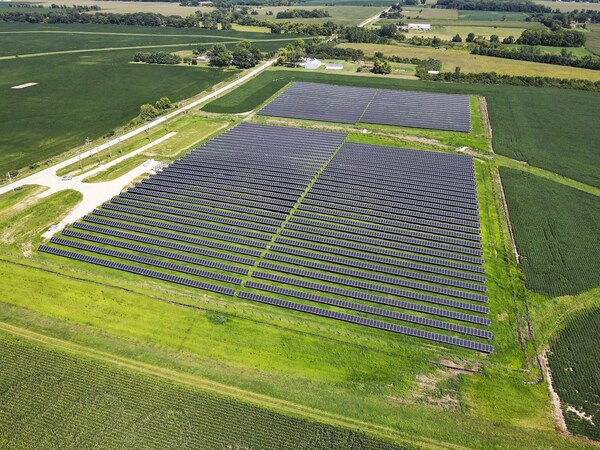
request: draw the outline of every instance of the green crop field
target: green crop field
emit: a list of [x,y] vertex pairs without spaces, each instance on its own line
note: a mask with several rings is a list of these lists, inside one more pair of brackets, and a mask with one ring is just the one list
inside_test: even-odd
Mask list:
[[600,361],[600,348],[598,344],[598,331],[600,327],[600,309],[596,309],[571,319],[563,330],[551,340],[548,356],[549,367],[552,371],[553,385],[561,401],[561,408],[568,430],[572,433],[600,441],[600,425],[597,420],[600,415]]
[[[600,130],[596,125],[596,113],[600,100],[600,94],[569,90],[503,86],[490,86],[424,82],[407,80],[311,73],[304,71],[277,71],[268,72],[204,107],[204,111],[224,113],[237,113],[249,111],[257,107],[291,81],[308,81],[358,86],[473,94],[486,96],[493,128],[494,148],[496,152],[514,158],[527,161],[531,164],[595,186],[600,186],[600,155],[596,150],[596,144],[600,139]],[[556,104],[560,105],[561,114],[556,113]],[[550,134],[554,137],[549,141],[545,138]],[[558,128],[561,132],[555,133]]]
[[458,19],[462,21],[497,21],[501,22],[508,21],[524,21],[529,16],[527,13],[515,12],[489,11],[474,11],[462,10],[458,12]]
[[552,297],[583,292],[600,285],[600,260],[597,256],[600,251],[600,198],[543,178],[513,169],[501,168],[501,173],[517,246],[521,255],[521,262],[525,275],[527,288]]
[[[86,137],[94,139],[126,124],[137,115],[141,104],[155,101],[165,95],[175,102],[196,95],[236,74],[236,70],[222,70],[196,66],[161,66],[129,64],[136,51],[160,50],[172,52],[183,49],[192,49],[200,43],[226,42],[231,47],[240,40],[253,38],[257,47],[264,51],[275,50],[288,42],[291,36],[281,37],[260,33],[184,30],[145,27],[66,25],[49,25],[4,23],[0,35],[0,65],[0,89],[3,107],[0,112],[0,172],[19,170],[82,144]],[[67,53],[15,59],[11,56],[45,52],[63,52]],[[37,86],[16,90],[11,87],[35,81]],[[123,47],[133,47],[128,50],[119,49]]]
[[600,24],[588,24],[588,29],[590,30],[590,34],[586,34],[586,47],[590,52],[600,56]]
[[[82,144],[87,137],[94,139],[127,122],[137,115],[141,104],[155,101],[164,96],[177,101],[193,96],[230,77],[238,72],[188,66],[154,66],[129,63],[135,51],[125,51],[69,55],[56,55],[32,58],[0,61],[0,88],[2,92],[3,106],[0,111],[0,171],[17,170],[58,154],[68,149]],[[40,84],[21,90],[14,90],[10,87],[33,81]],[[40,65],[44,65],[44,71],[36,70]]]
[[207,394],[190,387],[79,357],[2,333],[0,337],[0,357],[2,361],[2,377],[0,381],[0,448],[62,448],[69,449],[98,447],[109,448],[317,448],[382,449],[398,448],[385,442],[372,439],[361,433],[290,417],[229,399]]
[[563,12],[568,12],[572,11],[576,9],[578,10],[585,9],[600,10],[600,3],[584,2],[565,2],[550,0],[533,0],[538,4],[546,6],[552,9],[553,11],[557,9]]

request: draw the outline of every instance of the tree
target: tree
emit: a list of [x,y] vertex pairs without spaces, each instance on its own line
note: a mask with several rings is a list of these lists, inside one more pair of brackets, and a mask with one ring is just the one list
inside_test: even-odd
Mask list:
[[388,24],[380,27],[378,31],[379,36],[386,38],[395,38],[397,34],[397,28],[395,24]]
[[392,70],[390,62],[386,60],[376,59],[375,59],[373,67],[371,70],[372,73],[381,74],[390,74]]
[[475,34],[473,33],[469,33],[466,39],[466,42],[473,42],[475,39]]
[[497,43],[501,42],[499,40],[499,36],[497,35],[491,35],[490,38],[490,42],[493,43]]
[[502,43],[505,44],[514,44],[515,42],[515,38],[513,36],[509,36],[503,40]]
[[143,104],[140,108],[140,118],[145,121],[150,121],[157,117],[159,114],[159,112],[153,105],[149,104]]
[[172,104],[171,100],[167,97],[162,97],[157,101],[155,105],[156,109],[161,110],[167,110],[171,108]]
[[290,67],[297,67],[298,63],[305,57],[305,52],[303,48],[296,47],[290,44],[284,48],[280,49],[278,58],[277,63],[279,65],[284,65]]
[[462,39],[460,35],[458,34],[456,34],[452,39],[451,41],[454,42],[458,43],[462,42]]
[[239,68],[244,69],[253,67],[257,65],[261,58],[261,54],[259,50],[253,46],[251,42],[247,41],[241,41],[235,48],[232,55],[233,59],[233,64]]
[[209,65],[217,67],[227,67],[231,64],[232,54],[223,44],[215,44],[212,48],[207,54],[210,59]]
[[442,43],[441,39],[436,36],[434,36],[432,40],[432,46],[437,47],[441,46],[441,42]]

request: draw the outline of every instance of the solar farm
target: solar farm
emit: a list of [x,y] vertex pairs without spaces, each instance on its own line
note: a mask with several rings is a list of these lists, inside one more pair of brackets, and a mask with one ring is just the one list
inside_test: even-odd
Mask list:
[[40,251],[209,291],[246,300],[487,353],[492,352],[489,312],[473,161],[467,156],[345,142],[346,134],[257,124],[241,124],[222,134],[109,201],[40,247]]
[[463,132],[467,133],[471,131],[469,96],[465,95],[431,93],[341,86],[314,83],[296,82],[260,111],[260,115],[352,124],[361,123],[411,127]]

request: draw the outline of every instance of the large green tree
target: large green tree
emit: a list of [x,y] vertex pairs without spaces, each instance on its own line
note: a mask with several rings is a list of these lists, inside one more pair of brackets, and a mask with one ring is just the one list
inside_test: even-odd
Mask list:
[[222,44],[215,44],[212,48],[207,54],[210,59],[209,65],[217,67],[228,67],[231,63],[232,57],[232,53]]
[[251,42],[247,41],[241,41],[235,48],[232,55],[233,57],[233,64],[239,68],[244,69],[253,67],[257,65],[261,58],[261,53],[257,48],[253,46]]

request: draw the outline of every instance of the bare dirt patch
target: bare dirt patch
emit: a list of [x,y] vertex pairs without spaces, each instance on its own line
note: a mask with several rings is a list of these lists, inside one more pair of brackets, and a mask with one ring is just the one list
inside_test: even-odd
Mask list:
[[11,87],[11,89],[22,89],[37,85],[39,84],[35,82],[29,82],[23,84]]

